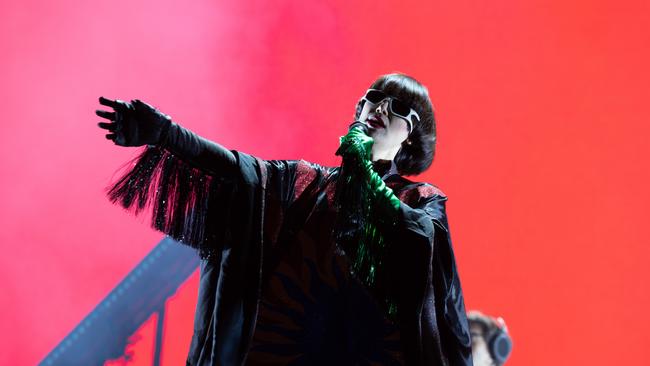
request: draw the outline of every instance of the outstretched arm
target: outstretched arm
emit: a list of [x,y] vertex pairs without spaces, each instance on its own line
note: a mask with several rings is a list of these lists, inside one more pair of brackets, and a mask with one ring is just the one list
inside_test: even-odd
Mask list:
[[202,137],[172,121],[171,117],[161,112],[154,107],[138,99],[127,102],[99,97],[99,103],[111,108],[112,111],[97,110],[95,114],[108,120],[110,122],[100,122],[97,126],[108,131],[106,138],[121,146],[137,146],[150,145],[165,149],[194,166],[212,175],[224,177],[233,177],[237,172],[237,163],[235,155],[230,151],[219,144]]
[[[255,210],[284,210],[293,197],[293,182],[295,178],[296,161],[266,161],[235,150],[230,151],[218,144],[203,138],[173,122],[171,118],[144,102],[137,100],[126,102],[100,97],[100,103],[113,111],[96,111],[97,115],[109,121],[99,123],[99,127],[110,132],[105,137],[120,146],[147,146],[129,165],[129,169],[107,189],[110,201],[138,214],[146,209],[152,209],[152,227],[181,242],[197,249],[202,258],[217,257],[224,246],[249,240],[251,220],[256,217]],[[258,190],[265,190],[270,198],[268,207],[259,198]]]
[[253,180],[257,177],[254,158],[245,154],[228,150],[220,145],[199,136],[173,122],[171,118],[138,99],[130,102],[100,98],[100,104],[110,107],[112,111],[97,110],[95,114],[109,121],[99,123],[99,127],[111,132],[105,136],[119,146],[147,146],[131,163],[128,170],[114,183],[109,187],[107,193],[110,200],[128,210],[134,211],[136,215],[148,208],[153,209],[151,226],[179,241],[196,248],[202,258],[207,258],[219,252],[230,232],[235,230],[230,221],[235,203],[243,204],[248,197],[241,193],[237,198],[234,193],[239,182],[246,179]]

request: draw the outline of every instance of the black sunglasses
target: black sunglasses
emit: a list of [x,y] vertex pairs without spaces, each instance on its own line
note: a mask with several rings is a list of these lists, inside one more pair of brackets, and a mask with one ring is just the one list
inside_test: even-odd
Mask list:
[[389,99],[389,109],[390,113],[406,120],[409,125],[409,134],[413,129],[413,122],[411,118],[412,116],[416,118],[419,123],[420,119],[419,115],[407,104],[394,97],[388,95],[383,91],[375,89],[369,89],[363,98],[366,101],[374,105],[381,103],[384,99]]

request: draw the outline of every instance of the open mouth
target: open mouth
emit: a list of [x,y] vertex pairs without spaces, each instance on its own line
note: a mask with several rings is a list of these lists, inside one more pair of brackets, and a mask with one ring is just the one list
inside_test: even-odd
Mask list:
[[385,128],[385,126],[382,120],[374,116],[369,116],[366,120],[366,121],[370,127],[377,129],[378,128]]

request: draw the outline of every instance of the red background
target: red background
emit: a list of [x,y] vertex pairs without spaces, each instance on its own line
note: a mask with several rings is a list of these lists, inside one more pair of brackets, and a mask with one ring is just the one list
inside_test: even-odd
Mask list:
[[[398,71],[412,75],[428,86],[438,117],[438,151],[433,167],[419,178],[437,185],[449,196],[448,214],[467,307],[505,317],[515,343],[510,365],[648,364],[646,311],[650,304],[648,252],[648,124],[650,9],[647,1],[398,1],[264,1],[218,2],[126,1],[96,2],[65,0],[54,2],[25,1],[0,2],[0,111],[0,207],[0,278],[3,288],[1,307],[0,364],[25,365],[40,362],[158,242],[162,235],[148,228],[146,218],[134,218],[108,202],[103,192],[120,165],[137,154],[138,149],[113,146],[96,125],[97,98],[144,99],[194,131],[228,147],[269,159],[304,159],[325,164],[337,164],[333,153],[352,116],[357,99],[379,74]],[[196,273],[167,304],[162,364],[183,365],[191,336],[198,277]],[[155,317],[139,330],[132,364],[151,365]]]

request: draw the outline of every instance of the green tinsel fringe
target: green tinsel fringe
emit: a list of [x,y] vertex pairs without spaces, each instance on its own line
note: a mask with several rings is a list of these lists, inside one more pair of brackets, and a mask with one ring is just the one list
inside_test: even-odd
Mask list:
[[364,171],[359,162],[353,159],[345,159],[341,167],[335,196],[338,208],[336,239],[350,260],[353,273],[376,299],[389,320],[396,321],[398,311],[395,300],[390,294],[388,276],[382,274],[386,264],[387,250],[384,235],[379,228],[386,230],[391,223],[382,220],[373,203],[373,193],[370,188]]

